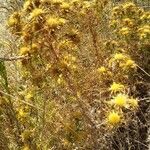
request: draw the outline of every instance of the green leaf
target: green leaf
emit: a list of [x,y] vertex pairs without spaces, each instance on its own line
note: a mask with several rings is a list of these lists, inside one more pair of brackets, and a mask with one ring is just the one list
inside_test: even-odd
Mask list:
[[8,90],[8,83],[7,74],[6,67],[4,61],[0,61],[0,74],[1,80],[0,81],[6,90]]

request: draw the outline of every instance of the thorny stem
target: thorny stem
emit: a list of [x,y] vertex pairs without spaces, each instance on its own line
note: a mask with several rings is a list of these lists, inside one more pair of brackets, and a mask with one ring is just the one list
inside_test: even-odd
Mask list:
[[[90,118],[87,113],[88,111],[88,109],[84,106],[81,96],[80,99],[77,95],[78,89],[77,91],[77,86],[71,79],[71,74],[69,70],[67,68],[68,73],[64,72],[62,72],[63,76],[66,77],[68,85],[74,95],[77,99],[78,100],[78,104],[80,105],[82,113],[83,113],[86,119],[90,125],[91,127],[91,133],[94,146],[95,150],[97,150],[98,146],[98,144],[96,138],[97,132],[96,134],[97,130],[96,132],[96,127],[94,123]],[[51,47],[54,54],[58,62],[59,61],[60,61],[59,57],[56,52],[55,49],[51,43]],[[69,72],[69,76],[68,74]]]
[[89,29],[92,36],[93,46],[95,50],[97,61],[96,65],[98,65],[100,63],[100,59],[99,54],[97,43],[98,43],[97,40],[97,34],[93,27],[92,21],[93,23],[95,21],[95,17],[93,20],[92,16],[93,17],[90,13],[89,18]]
[[89,124],[90,124],[91,128],[91,133],[94,146],[94,149],[97,150],[98,148],[98,144],[96,136],[97,136],[97,130],[95,129],[97,129],[94,122],[91,120],[87,113],[88,111],[88,110],[84,105],[81,97],[78,97],[77,95],[78,89],[77,91],[77,86],[75,86],[75,82],[74,84],[72,80],[71,82],[70,75],[68,76],[69,75],[65,75],[68,83],[69,88],[73,91],[71,92],[75,94],[74,95],[77,99],[79,101],[77,101],[81,108],[82,112],[84,115]]

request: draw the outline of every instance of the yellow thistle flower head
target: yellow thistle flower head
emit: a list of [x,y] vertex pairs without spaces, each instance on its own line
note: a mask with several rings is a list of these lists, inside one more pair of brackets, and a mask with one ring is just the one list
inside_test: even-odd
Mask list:
[[16,18],[10,17],[7,22],[8,26],[11,27],[17,24],[18,22],[18,20]]
[[53,28],[58,26],[59,24],[58,19],[55,17],[49,17],[47,20],[47,24],[48,26]]
[[113,58],[115,59],[113,60],[121,61],[119,60],[124,60],[125,58],[124,54],[120,53],[116,53]]
[[112,11],[115,12],[116,12],[120,11],[120,7],[119,6],[115,6],[117,7],[114,7]]
[[35,18],[43,14],[44,12],[44,10],[39,8],[35,8],[31,13],[31,18]]
[[31,2],[32,1],[29,0],[25,1],[25,2],[23,6],[23,9],[26,10],[30,7],[31,3]]
[[32,43],[30,52],[32,53],[36,52],[39,48],[39,44],[35,43]]
[[45,70],[47,71],[52,68],[52,64],[46,64],[46,66]]
[[113,112],[115,111],[111,112],[110,112],[108,116],[108,123],[110,123],[112,125],[118,125],[121,121],[121,117],[118,112]]
[[146,39],[147,37],[148,36],[144,33],[141,33],[139,37],[140,37],[140,40]]
[[17,24],[18,24],[20,17],[20,13],[16,12],[14,12],[9,18],[7,22],[8,26],[12,27],[13,26]]
[[109,89],[110,91],[114,93],[123,91],[125,89],[124,85],[121,85],[123,84],[113,82],[113,83]]
[[76,5],[77,4],[82,0],[72,0],[71,3]]
[[39,0],[43,3],[51,3],[51,0]]
[[130,27],[134,26],[133,25],[133,21],[129,18],[127,18],[123,19],[124,26],[125,25],[126,25]]
[[100,73],[106,73],[107,69],[103,66],[99,68],[96,70]]
[[138,29],[138,32],[148,34],[150,34],[150,26],[146,25],[143,26]]
[[60,74],[57,80],[57,82],[60,86],[60,84],[64,84],[65,83],[65,79],[64,81],[62,74]]
[[66,19],[62,18],[59,18],[58,21],[59,21],[59,25],[62,25],[66,23]]
[[131,106],[133,108],[137,108],[138,106],[138,100],[133,98],[129,99],[128,100],[129,106]]
[[141,21],[145,21],[143,20],[147,19],[147,17],[144,13],[140,18]]
[[11,16],[14,18],[19,19],[21,15],[19,12],[15,11]]
[[143,8],[139,8],[137,9],[138,15],[143,15],[144,13],[144,9]]
[[123,9],[127,9],[125,10],[130,9],[131,9],[135,8],[135,4],[131,2],[129,2],[123,5]]
[[33,97],[33,92],[31,91],[29,92],[25,95],[25,99],[27,100],[31,100]]
[[123,94],[120,94],[120,93],[115,97],[114,97],[113,101],[116,106],[122,107],[126,107],[127,103],[127,99],[128,99],[127,95]]
[[21,55],[25,55],[29,53],[30,49],[29,47],[23,46],[25,47],[21,47],[19,53]]
[[62,25],[66,23],[66,20],[62,18],[53,17],[49,17],[47,20],[47,23],[48,27],[52,28],[56,28],[58,26]]
[[72,47],[73,44],[71,40],[67,39],[63,40],[58,44],[59,49],[66,49]]
[[63,2],[63,0],[52,0],[52,3],[56,5],[62,4]]
[[116,27],[118,23],[118,21],[116,20],[111,20],[109,24],[110,27]]
[[59,6],[63,9],[68,9],[72,6],[68,3],[64,2]]
[[128,60],[127,60],[125,64],[125,68],[136,68],[136,65],[134,61],[130,59]]
[[23,118],[27,116],[27,114],[22,108],[20,109],[19,109],[18,113],[18,117],[21,118]]
[[83,8],[88,8],[92,7],[92,2],[86,1],[84,1],[83,4]]
[[21,136],[22,141],[25,141],[31,136],[32,132],[31,130],[27,130],[27,129],[23,131],[20,136]]
[[22,150],[30,150],[29,146],[27,145],[25,145]]
[[122,28],[121,28],[119,32],[120,34],[125,36],[129,34],[130,32],[129,28],[128,27],[124,27]]

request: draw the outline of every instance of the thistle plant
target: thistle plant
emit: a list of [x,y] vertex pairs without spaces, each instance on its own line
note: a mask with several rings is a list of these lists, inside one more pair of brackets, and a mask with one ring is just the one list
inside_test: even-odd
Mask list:
[[[120,127],[127,127],[130,122],[136,120],[136,114],[139,110],[140,102],[140,98],[134,88],[139,81],[143,82],[140,71],[146,72],[149,58],[147,58],[148,51],[150,30],[149,25],[149,18],[150,14],[132,3],[123,3],[113,8],[110,0],[104,0],[100,1],[96,0],[87,1],[83,0],[26,0],[19,4],[19,8],[10,13],[7,23],[8,28],[13,37],[17,39],[16,44],[17,49],[14,50],[16,55],[22,58],[14,62],[19,73],[19,78],[15,85],[9,81],[9,90],[1,97],[5,103],[0,102],[1,109],[3,110],[2,117],[6,116],[10,119],[4,121],[5,131],[9,141],[8,146],[13,149],[33,150],[40,149],[45,150],[52,149],[61,150],[84,149],[99,150],[108,149],[111,144],[109,140]],[[6,106],[11,106],[16,121],[12,123],[8,114]],[[111,10],[105,23],[103,16],[108,8]],[[101,30],[106,26],[111,35],[107,36]],[[8,121],[11,125],[12,131],[9,131]]]

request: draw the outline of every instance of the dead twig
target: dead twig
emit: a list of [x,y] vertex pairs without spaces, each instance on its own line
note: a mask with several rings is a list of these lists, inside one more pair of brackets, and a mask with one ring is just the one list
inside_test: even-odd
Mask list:
[[29,59],[29,57],[27,56],[15,56],[11,57],[0,57],[0,61],[14,61],[24,59]]

